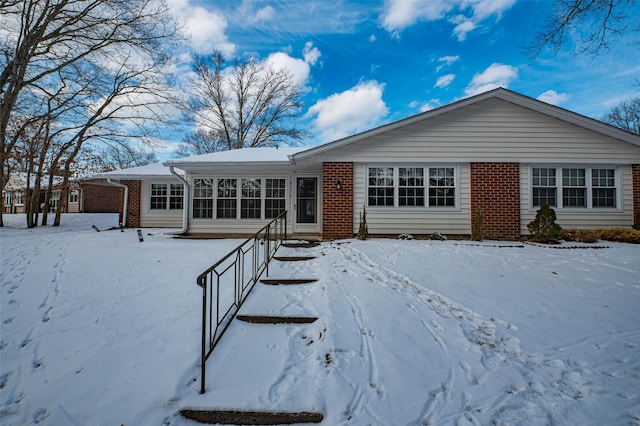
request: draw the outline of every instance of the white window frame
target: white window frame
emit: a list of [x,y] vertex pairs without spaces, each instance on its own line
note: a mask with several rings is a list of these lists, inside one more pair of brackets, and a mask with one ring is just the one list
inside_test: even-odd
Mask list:
[[53,190],[51,194],[51,197],[49,201],[49,207],[51,211],[56,211],[58,208],[60,204],[61,196],[61,190]]
[[[191,215],[191,219],[197,221],[208,221],[212,220],[221,221],[259,221],[273,219],[266,216],[266,200],[272,199],[275,200],[285,200],[285,211],[289,197],[289,177],[280,175],[246,175],[242,176],[232,175],[219,175],[215,176],[207,175],[198,175],[191,178],[192,185],[194,185],[196,180],[203,179],[208,179],[213,181],[213,193],[211,197],[200,197],[196,198],[195,194],[190,201],[192,204]],[[193,203],[194,199],[209,199],[213,204],[213,210],[212,217],[194,217]],[[242,184],[243,180],[256,180],[260,181],[260,198],[249,198],[243,197]],[[236,181],[236,192],[234,198],[220,198],[218,192],[218,185],[220,181],[229,179]],[[225,217],[221,218],[218,217],[218,201],[235,199],[235,217],[229,218]],[[260,206],[260,217],[243,217],[242,208],[243,200],[253,199],[259,202]],[[266,188],[267,180],[283,180],[285,193],[283,197],[267,197],[267,192]]]
[[[414,163],[380,164],[373,163],[364,165],[364,175],[365,188],[364,193],[365,203],[368,208],[379,210],[387,209],[402,210],[407,210],[420,209],[432,211],[455,211],[460,210],[460,194],[461,190],[460,179],[460,168],[458,164],[453,164],[447,163],[443,164],[421,163],[418,164]],[[393,205],[373,205],[369,204],[369,170],[373,168],[392,168]],[[430,182],[430,169],[453,169],[453,173],[454,185],[453,186],[454,194],[453,198],[454,202],[454,206],[438,206],[430,204],[430,189],[435,187],[431,187]],[[423,190],[424,205],[410,206],[412,205],[400,205],[400,169],[423,169],[423,186],[420,186]]]
[[4,198],[4,206],[7,207],[11,207],[12,203],[12,193],[10,192],[5,192],[4,195],[3,200]]
[[[592,164],[588,165],[580,164],[566,164],[556,165],[534,164],[529,166],[529,207],[531,211],[536,211],[540,206],[533,204],[533,169],[554,169],[556,174],[555,178],[556,198],[556,206],[551,206],[554,210],[567,211],[622,211],[622,188],[621,171],[620,166],[607,164]],[[583,169],[585,172],[585,186],[578,186],[585,189],[586,206],[564,206],[563,193],[565,188],[570,189],[577,188],[574,186],[564,186],[563,171],[569,169]],[[615,193],[615,206],[593,206],[593,189],[606,188],[613,189]],[[593,170],[614,170],[614,187],[593,186]]]
[[[178,197],[173,193],[174,187],[181,187],[182,189],[180,197],[183,199],[184,195],[184,185],[181,183],[170,182],[164,181],[150,181],[148,185],[149,194],[148,197],[148,202],[149,210],[152,210],[156,212],[171,210],[179,211],[184,209],[184,200],[182,203],[182,207],[178,208],[176,207],[172,207],[172,198]],[[156,197],[165,197],[164,208],[156,208],[152,207],[152,198]],[[163,196],[153,195],[153,185],[164,185],[165,189],[165,192]]]
[[73,203],[78,203],[79,199],[79,192],[78,190],[74,190],[69,193],[68,201],[70,204]]
[[15,204],[13,205],[18,206],[23,206],[24,204],[24,192],[16,192],[15,195],[15,201],[14,199]]

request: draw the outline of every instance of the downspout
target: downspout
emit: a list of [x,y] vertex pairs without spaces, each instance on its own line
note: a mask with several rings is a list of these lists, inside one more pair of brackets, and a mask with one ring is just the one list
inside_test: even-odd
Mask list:
[[181,230],[174,233],[179,235],[186,234],[188,231],[189,222],[190,190],[190,186],[187,180],[186,180],[175,171],[173,166],[169,166],[170,172],[184,183],[185,189],[183,199],[183,225]]
[[128,206],[128,196],[129,190],[128,186],[120,183],[112,182],[111,178],[107,178],[107,181],[110,185],[123,188],[124,190],[123,214],[122,223],[122,228],[126,227],[127,222]]

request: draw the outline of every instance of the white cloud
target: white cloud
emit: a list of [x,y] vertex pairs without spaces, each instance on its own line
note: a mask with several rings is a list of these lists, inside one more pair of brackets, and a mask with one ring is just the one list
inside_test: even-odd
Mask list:
[[174,15],[184,23],[185,31],[190,38],[190,45],[192,49],[198,53],[209,53],[214,49],[218,50],[225,56],[232,56],[235,50],[235,45],[229,42],[225,33],[227,26],[227,21],[222,15],[199,6],[194,6],[187,0],[169,0],[168,4]]
[[419,0],[389,0],[385,2],[385,9],[382,16],[382,25],[387,31],[397,35],[398,32],[414,24],[420,20],[434,21],[442,18],[455,6],[452,2],[445,0],[431,0],[427,1]]
[[322,142],[339,139],[355,133],[369,129],[379,124],[380,120],[388,114],[388,109],[382,98],[385,85],[374,81],[360,83],[352,88],[341,93],[337,93],[319,101],[308,109],[307,117],[314,117],[313,124]]
[[431,99],[425,103],[421,103],[417,101],[414,101],[409,104],[409,107],[413,109],[418,109],[420,113],[424,112],[429,111],[436,108],[440,106],[441,103],[439,99]]
[[255,2],[248,0],[243,0],[237,11],[238,15],[241,17],[243,22],[250,25],[253,25],[270,21],[274,18],[275,14],[275,10],[272,6],[268,5],[264,7],[255,10],[253,6]]
[[315,65],[322,53],[310,42],[307,42],[303,50],[303,55],[304,59],[300,59],[292,57],[288,54],[283,52],[277,52],[272,54],[266,59],[266,63],[277,69],[285,68],[292,74],[294,83],[304,87],[308,81],[312,64]]
[[456,27],[453,30],[453,34],[457,37],[458,41],[464,41],[468,33],[478,27],[472,20],[468,19],[463,16],[458,16],[457,19],[452,20],[453,23],[457,23]]
[[448,74],[438,78],[434,87],[443,88],[447,87],[455,78],[455,74]]
[[375,42],[377,40],[377,36],[376,38],[375,34],[371,34],[369,37],[369,41],[371,42]]
[[306,42],[303,51],[303,55],[306,62],[311,65],[315,65],[321,54],[317,47],[314,47],[312,42]]
[[[504,11],[508,10],[517,0],[391,0],[385,1],[385,7],[380,19],[383,27],[395,37],[399,36],[400,31],[421,21],[437,21],[445,18],[455,25],[453,33],[460,41],[465,40],[468,33],[480,26],[481,22],[493,16],[499,19]],[[456,14],[449,16],[452,12]]]
[[449,66],[460,59],[460,56],[458,55],[454,56],[445,56],[438,58],[438,61],[444,62],[446,64],[445,65]]
[[488,67],[485,71],[475,75],[465,90],[466,96],[471,96],[491,90],[500,87],[507,88],[511,81],[517,77],[518,73],[517,68],[507,65],[495,63]]
[[547,90],[538,96],[537,99],[544,102],[554,105],[559,105],[567,101],[570,97],[570,95],[566,93],[559,93],[554,90]]

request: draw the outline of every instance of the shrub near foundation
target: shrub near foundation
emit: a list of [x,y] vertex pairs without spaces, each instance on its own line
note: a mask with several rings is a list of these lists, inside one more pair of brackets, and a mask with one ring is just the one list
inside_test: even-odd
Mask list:
[[622,242],[638,244],[640,243],[640,231],[631,228],[617,227],[612,228],[606,228],[591,230],[562,229],[559,236],[565,241],[572,242],[593,243],[599,240],[618,242]]

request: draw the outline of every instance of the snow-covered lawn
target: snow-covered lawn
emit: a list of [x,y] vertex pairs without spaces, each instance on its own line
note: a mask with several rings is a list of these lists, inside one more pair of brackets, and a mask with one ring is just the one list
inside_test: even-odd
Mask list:
[[0,420],[1,425],[41,424],[58,425],[194,425],[177,414],[181,408],[192,407],[323,412],[325,425],[486,424],[640,424],[640,245],[602,243],[610,248],[562,250],[504,242],[353,240],[326,243],[314,248],[280,248],[278,255],[316,255],[315,259],[303,262],[272,262],[270,277],[319,278],[317,283],[294,286],[256,285],[241,313],[319,316],[314,324],[286,325],[259,325],[234,321],[207,365],[207,394],[199,395],[200,314],[201,290],[194,282],[197,275],[241,241],[237,240],[177,240],[163,230],[144,230],[145,241],[140,244],[134,230],[95,232],[90,225],[105,229],[118,222],[115,215],[65,215],[62,226],[25,230],[23,215],[8,215],[0,232],[1,267]]

